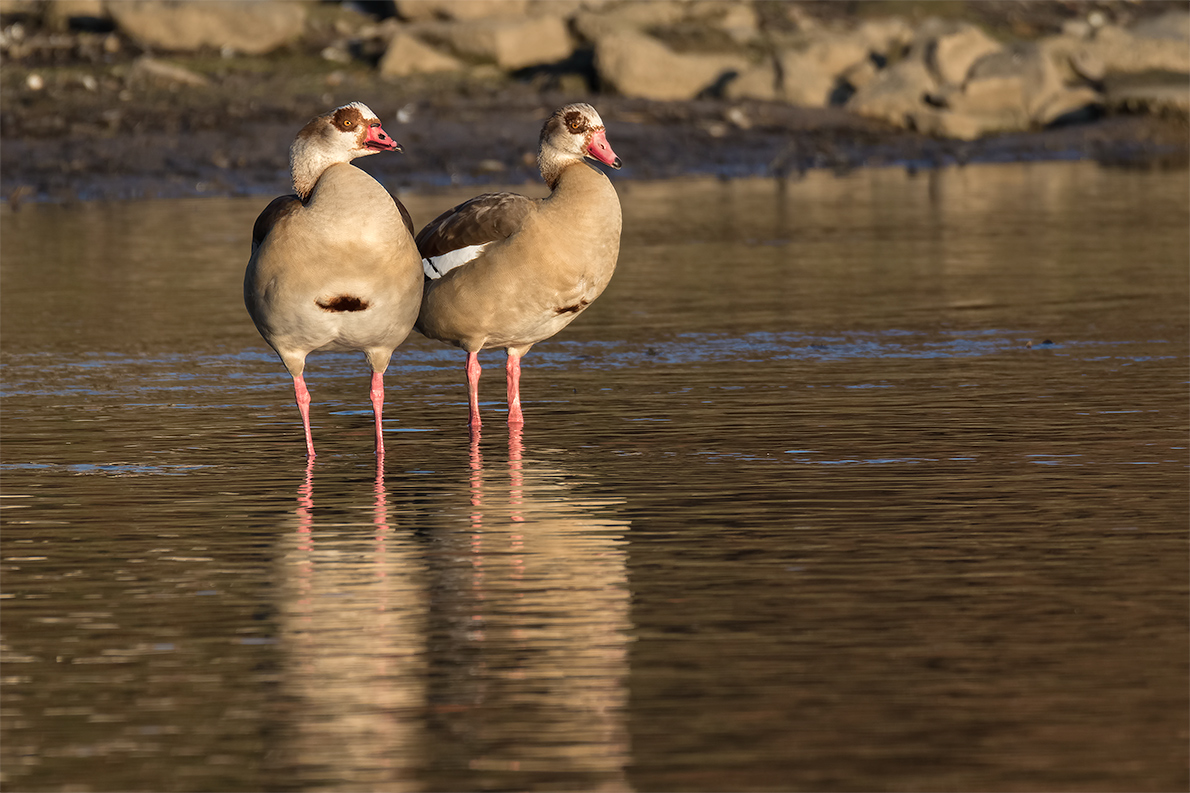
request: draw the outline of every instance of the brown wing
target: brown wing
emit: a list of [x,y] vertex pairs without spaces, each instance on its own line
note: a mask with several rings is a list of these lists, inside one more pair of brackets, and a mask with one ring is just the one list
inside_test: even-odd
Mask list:
[[522,195],[511,193],[491,193],[478,196],[463,203],[444,213],[424,227],[415,239],[420,255],[424,258],[436,257],[466,247],[494,242],[508,238],[521,229],[531,212],[535,210],[536,202]]
[[254,224],[252,242],[253,254],[277,222],[302,206],[300,199],[295,195],[290,195],[276,197],[259,215]]

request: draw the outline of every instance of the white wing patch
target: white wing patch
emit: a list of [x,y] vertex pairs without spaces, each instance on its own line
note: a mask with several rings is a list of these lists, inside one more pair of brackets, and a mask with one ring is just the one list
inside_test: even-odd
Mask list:
[[426,276],[432,279],[440,278],[453,269],[469,262],[478,257],[490,243],[468,246],[438,256],[423,259],[423,268]]

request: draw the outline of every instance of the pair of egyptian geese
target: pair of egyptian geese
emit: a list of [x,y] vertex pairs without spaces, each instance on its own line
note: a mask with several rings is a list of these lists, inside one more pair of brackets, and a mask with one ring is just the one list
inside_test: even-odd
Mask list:
[[274,199],[256,220],[244,287],[245,303],[253,322],[292,376],[297,404],[303,421],[308,459],[315,456],[309,418],[310,395],[302,377],[307,354],[316,350],[363,351],[372,370],[370,394],[375,419],[375,452],[382,457],[383,374],[395,349],[414,328],[426,336],[465,349],[471,430],[481,426],[478,402],[479,350],[505,348],[509,425],[523,425],[519,393],[520,359],[535,343],[551,337],[575,319],[606,288],[617,262],[622,215],[616,192],[605,175],[584,158],[591,157],[618,170],[620,162],[608,143],[602,120],[590,104],[571,104],[558,109],[546,122],[540,134],[538,164],[551,195],[538,201],[513,193],[488,193],[460,204],[432,221],[417,234],[406,208],[369,175],[350,164],[353,159],[383,151],[402,151],[367,105],[352,103],[311,120],[298,134],[289,153],[295,194]]

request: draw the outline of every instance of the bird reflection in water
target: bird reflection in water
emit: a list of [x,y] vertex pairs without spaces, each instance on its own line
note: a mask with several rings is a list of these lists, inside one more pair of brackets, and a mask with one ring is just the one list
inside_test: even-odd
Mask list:
[[319,471],[328,478],[323,496],[315,485],[315,462],[311,460],[297,489],[296,526],[280,559],[285,590],[279,601],[285,701],[293,704],[285,726],[287,750],[281,754],[289,772],[309,780],[342,779],[348,788],[381,786],[386,790],[420,790],[415,774],[424,730],[419,716],[425,711],[426,616],[427,612],[424,562],[417,542],[396,530],[385,481],[383,461],[378,459],[366,508],[350,503],[359,482],[350,471]]
[[[445,446],[431,476],[406,478],[386,488],[382,465],[373,480],[367,524],[342,518],[350,509],[350,482],[327,483],[323,504],[310,466],[297,490],[296,526],[286,560],[291,584],[283,615],[289,686],[299,706],[292,757],[321,768],[311,777],[351,780],[358,785],[471,789],[499,778],[504,786],[529,787],[564,774],[592,790],[627,790],[628,734],[626,726],[629,617],[625,540],[628,523],[612,516],[619,501],[586,497],[574,490],[575,475],[553,458],[527,454],[522,427],[510,427],[506,458],[472,433],[465,457]],[[422,496],[403,507],[405,493]],[[360,527],[369,526],[366,546]]]

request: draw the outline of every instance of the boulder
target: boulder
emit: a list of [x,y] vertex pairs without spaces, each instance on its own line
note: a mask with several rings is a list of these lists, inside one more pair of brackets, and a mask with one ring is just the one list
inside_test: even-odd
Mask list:
[[1144,35],[1145,28],[1141,28],[1142,34],[1116,26],[1104,26],[1086,46],[1090,55],[1102,62],[1105,73],[1132,74],[1155,71],[1190,73],[1190,47],[1186,40],[1175,37]]
[[1133,35],[1141,38],[1158,39],[1167,39],[1184,42],[1190,42],[1190,12],[1184,11],[1172,10],[1160,15],[1141,20],[1131,26],[1130,31]]
[[851,33],[852,36],[862,41],[869,51],[883,56],[898,55],[913,43],[915,33],[911,25],[902,17],[885,17],[865,20],[859,23]]
[[685,4],[674,0],[654,0],[650,2],[632,2],[611,7],[578,11],[573,18],[573,26],[576,33],[588,41],[594,42],[605,36],[625,31],[638,32],[651,28],[672,26],[683,20],[685,15]]
[[251,3],[234,0],[205,0],[201,2],[169,2],[165,0],[122,0],[108,3],[106,8],[120,30],[145,48],[172,51],[192,51],[204,48],[230,49],[244,54],[255,55],[269,52],[301,35],[304,27],[306,8],[304,4],[274,0],[261,0]]
[[931,107],[920,109],[910,115],[913,126],[925,133],[968,140],[995,132],[1020,131],[1061,121],[1088,117],[1102,105],[1100,94],[1086,86],[1067,87],[1062,81],[1060,71],[1043,48],[1034,43],[1016,45],[985,55],[972,65],[962,86],[945,85],[929,96]]
[[996,117],[952,112],[931,107],[924,106],[914,111],[909,119],[909,125],[920,133],[939,137],[970,141],[991,133],[1004,131]]
[[849,34],[828,34],[816,37],[804,48],[784,51],[779,54],[778,60],[782,81],[782,92],[786,101],[793,104],[814,107],[824,107],[830,105],[831,97],[845,72],[869,59],[869,45],[863,38]]
[[379,72],[382,77],[402,77],[414,74],[463,71],[466,67],[460,60],[450,55],[442,53],[408,33],[398,32],[390,41],[379,63]]
[[68,30],[73,23],[92,21],[92,22],[111,19],[102,0],[56,0],[45,5],[44,22],[52,30]]
[[573,52],[574,46],[564,21],[557,16],[539,16],[455,23],[442,28],[442,38],[460,55],[491,61],[503,69],[512,70],[566,60]]
[[1105,104],[1103,94],[1087,86],[1078,86],[1068,87],[1064,86],[1059,92],[1053,95],[1043,104],[1034,111],[1034,122],[1043,126],[1076,121],[1089,121],[1099,115]]
[[1183,77],[1175,80],[1173,75],[1144,75],[1113,78],[1107,81],[1105,103],[1111,109],[1118,112],[1143,112],[1164,115],[1190,116],[1190,79]]
[[878,73],[869,84],[857,90],[845,105],[846,109],[866,117],[887,121],[899,126],[906,126],[916,113],[924,108],[925,97],[938,89],[938,81],[921,58],[907,58]]
[[601,80],[623,95],[658,100],[680,100],[693,98],[706,90],[721,87],[725,90],[732,80],[748,71],[750,64],[744,56],[725,54],[678,54],[653,37],[625,29],[601,37],[596,41],[595,54],[596,68]]
[[976,26],[965,23],[943,23],[932,20],[919,31],[920,38],[915,46],[921,46],[926,62],[941,84],[959,85],[963,83],[971,66],[982,57],[999,50],[1002,46]]
[[210,84],[208,78],[187,68],[162,61],[147,55],[142,55],[134,60],[128,74],[128,83],[135,85],[149,84],[172,88],[180,86],[195,87],[204,87]]
[[1000,116],[1003,129],[1024,129],[1036,118],[1039,110],[1065,90],[1056,67],[1035,44],[1022,44],[985,55],[973,64],[961,91],[951,96],[948,103],[952,111],[961,113]]
[[746,43],[757,38],[760,31],[759,17],[753,4],[731,0],[695,0],[686,4],[686,18],[704,27],[718,29],[724,33],[733,41],[740,44]]
[[529,0],[395,0],[395,8],[398,16],[402,19],[416,22],[434,20],[467,20],[522,17],[529,7]]
[[772,101],[782,98],[779,91],[777,71],[773,63],[770,61],[748,67],[738,73],[736,77],[727,82],[724,88],[724,96],[731,99],[754,99]]

